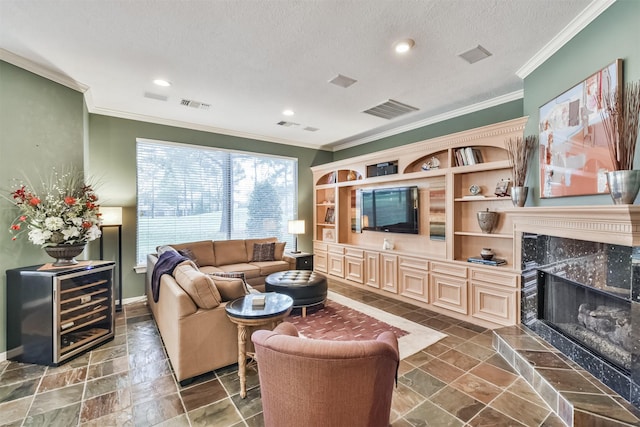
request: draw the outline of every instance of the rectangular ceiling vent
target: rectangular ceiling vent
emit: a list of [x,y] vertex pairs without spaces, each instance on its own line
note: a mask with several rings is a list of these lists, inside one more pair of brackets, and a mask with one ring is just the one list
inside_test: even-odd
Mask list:
[[189,107],[197,109],[207,110],[210,108],[210,104],[208,104],[192,100],[185,99],[181,99],[180,105]]
[[466,61],[470,64],[472,64],[481,60],[487,58],[493,54],[480,45],[478,46],[465,52],[457,55]]
[[339,86],[343,88],[347,88],[357,82],[355,79],[339,74],[337,76],[330,80],[329,79],[329,83]]
[[418,108],[390,99],[383,103],[362,112],[364,113],[390,120],[408,113],[419,110]]
[[299,126],[299,124],[294,122],[285,121],[281,121],[276,124],[278,125],[286,127],[292,127]]
[[319,130],[319,129],[314,127],[308,126],[302,129],[306,131],[315,132]]
[[164,95],[154,93],[150,92],[145,92],[144,95],[144,97],[151,99],[162,101],[167,101],[168,99],[168,97]]

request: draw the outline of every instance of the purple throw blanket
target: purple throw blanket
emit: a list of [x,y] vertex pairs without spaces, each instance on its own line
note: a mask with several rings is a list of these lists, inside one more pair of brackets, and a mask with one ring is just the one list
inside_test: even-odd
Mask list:
[[164,252],[159,256],[158,260],[153,269],[151,283],[153,298],[154,302],[158,302],[160,289],[160,279],[163,274],[171,274],[175,267],[180,263],[190,258],[183,256],[177,252],[169,250]]

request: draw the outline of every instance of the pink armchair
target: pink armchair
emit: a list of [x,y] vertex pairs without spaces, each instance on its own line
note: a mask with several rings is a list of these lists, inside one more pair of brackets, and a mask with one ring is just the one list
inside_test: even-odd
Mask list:
[[383,332],[376,340],[360,341],[331,341],[300,338],[294,324],[283,322],[272,331],[262,330],[254,332],[252,336],[257,358],[265,427],[305,426],[364,427],[388,426],[394,383],[399,362],[398,341],[392,332]]

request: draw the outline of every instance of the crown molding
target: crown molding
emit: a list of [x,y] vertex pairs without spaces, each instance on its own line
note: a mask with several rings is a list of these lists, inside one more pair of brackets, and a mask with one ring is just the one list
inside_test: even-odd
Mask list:
[[0,59],[6,62],[33,73],[47,79],[77,91],[84,93],[90,88],[88,86],[71,78],[70,77],[59,72],[35,63],[0,47]]
[[566,26],[550,41],[519,69],[516,71],[516,75],[522,79],[526,78],[530,74],[547,60],[583,29],[587,26],[609,7],[617,1],[615,0],[593,0],[587,7]]
[[349,148],[380,139],[392,136],[422,127],[458,117],[492,107],[523,98],[525,93],[522,89],[514,92],[477,103],[434,116],[427,118],[423,120],[405,125],[359,139],[336,145],[332,147],[334,152]]

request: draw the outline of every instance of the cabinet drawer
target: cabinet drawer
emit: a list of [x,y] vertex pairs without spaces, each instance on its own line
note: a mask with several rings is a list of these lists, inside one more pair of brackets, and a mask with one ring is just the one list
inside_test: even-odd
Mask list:
[[467,283],[466,279],[462,279],[446,275],[442,275],[435,273],[430,274],[431,294],[431,303],[435,306],[443,308],[463,314],[468,314],[468,300]]
[[362,259],[364,258],[364,250],[353,248],[345,248],[345,256]]
[[335,245],[328,245],[328,252],[334,254],[340,254],[340,255],[344,254],[344,248],[343,246]]
[[429,263],[428,260],[424,259],[409,257],[399,256],[399,268],[407,268],[428,271],[429,267]]
[[314,252],[323,251],[321,252],[326,252],[327,250],[327,243],[320,242],[316,241],[315,243],[314,241]]
[[470,278],[474,281],[481,281],[486,283],[514,288],[518,286],[518,275],[514,273],[498,271],[496,267],[488,268],[485,269],[475,268],[470,269]]
[[445,274],[458,277],[465,278],[467,277],[467,267],[460,266],[460,265],[444,263],[440,262],[431,262],[431,270],[432,272]]

